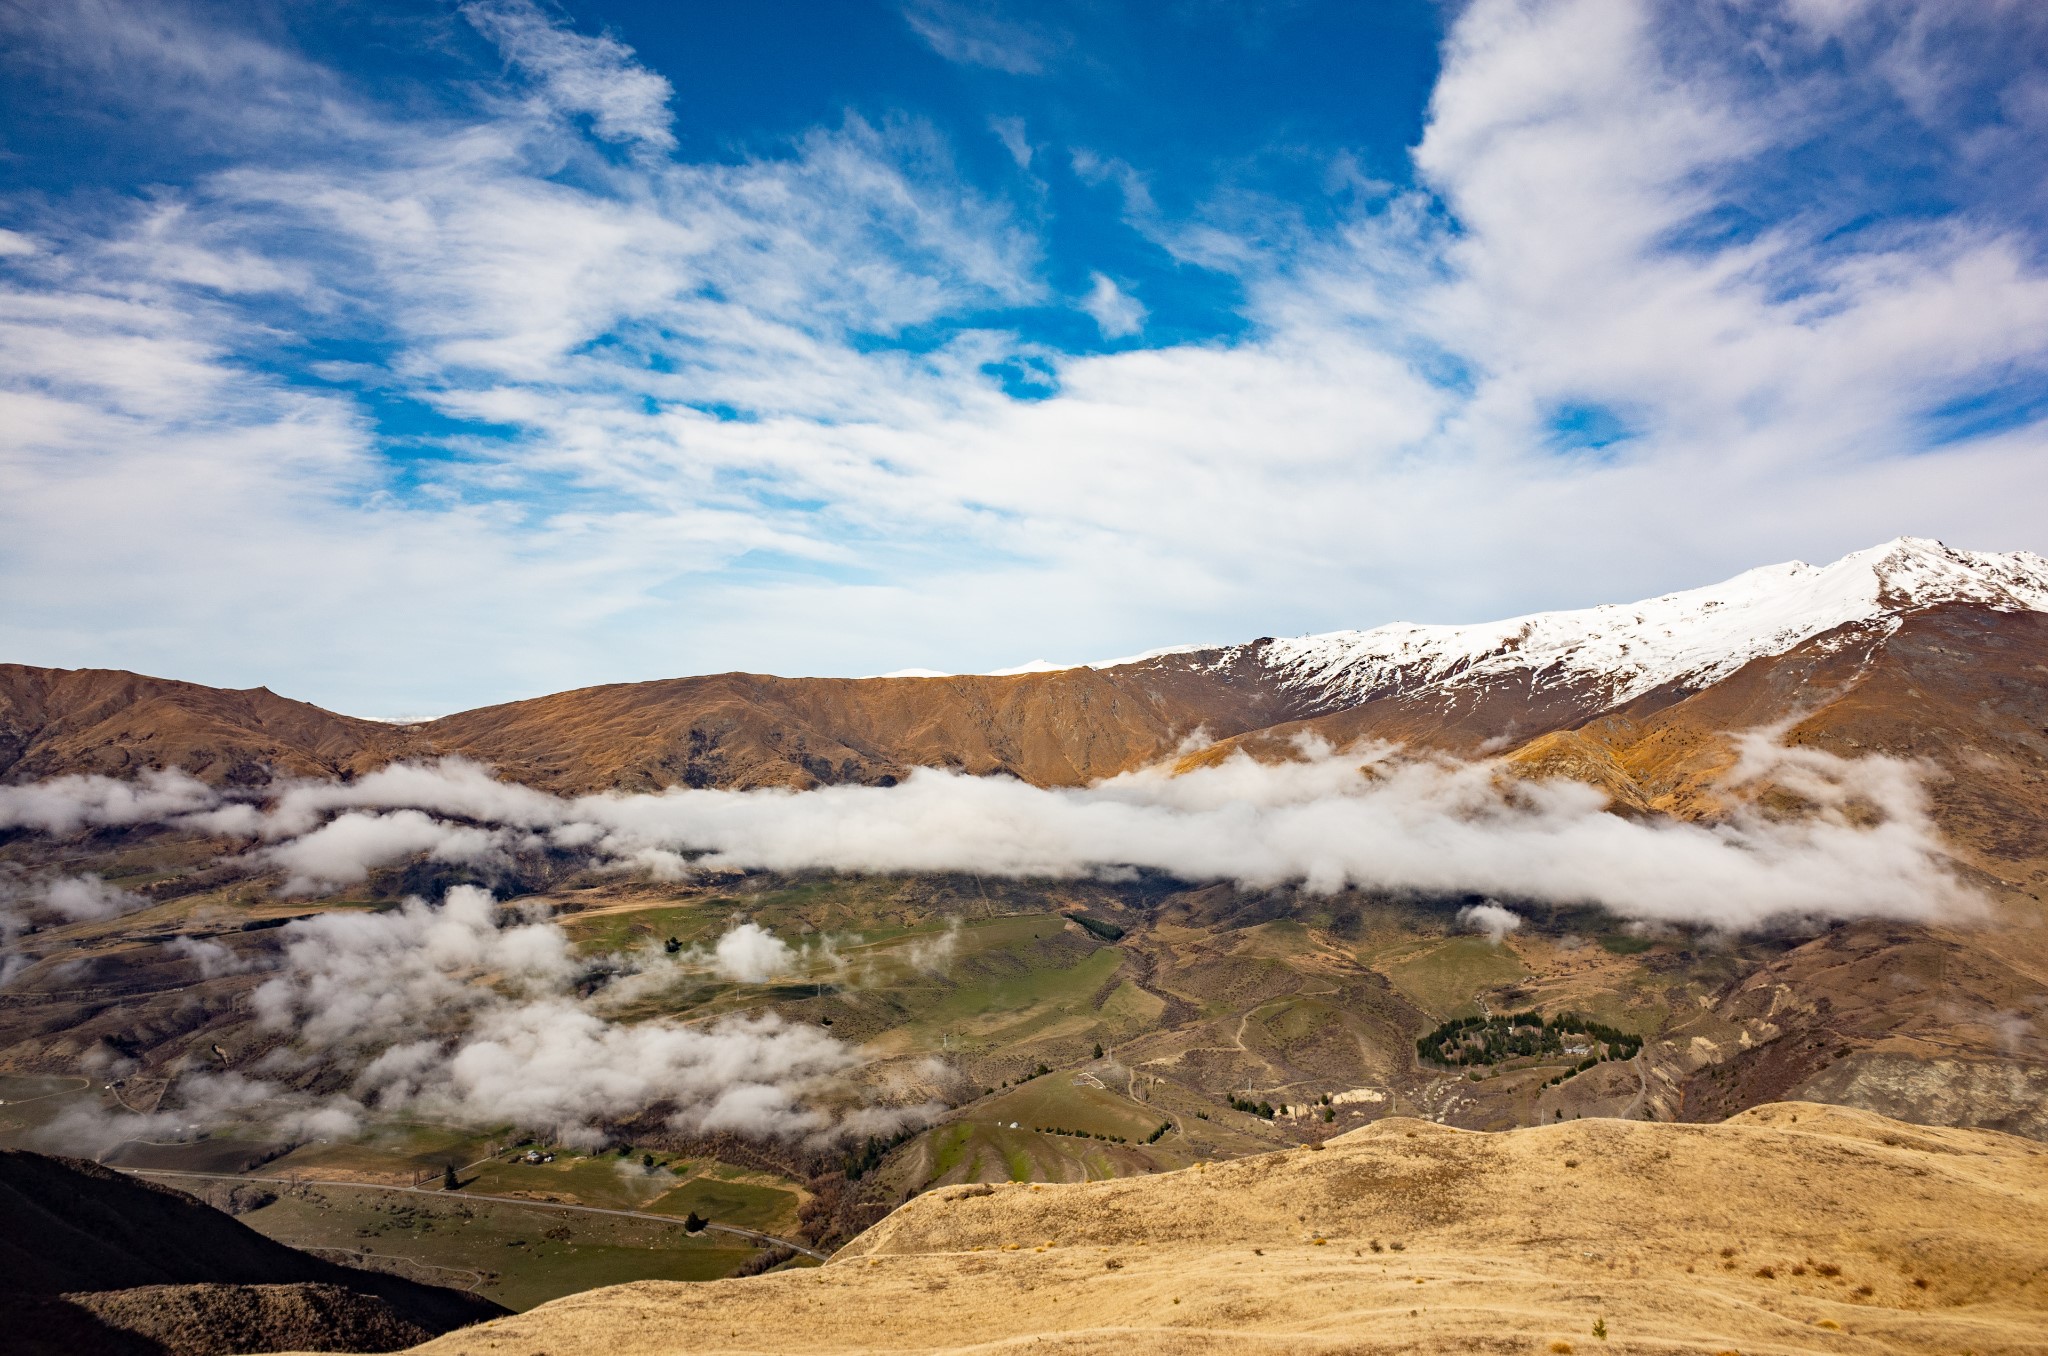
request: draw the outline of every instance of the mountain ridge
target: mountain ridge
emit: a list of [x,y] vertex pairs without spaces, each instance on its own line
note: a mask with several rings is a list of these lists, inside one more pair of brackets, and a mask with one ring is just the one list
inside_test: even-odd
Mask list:
[[1209,648],[1173,647],[1118,661],[1015,673],[859,679],[789,678],[737,672],[587,687],[399,725],[346,716],[259,689],[227,690],[111,670],[55,670],[0,664],[0,783],[82,773],[122,776],[172,766],[217,783],[257,783],[270,776],[348,778],[395,760],[459,755],[490,763],[508,778],[563,792],[691,786],[751,787],[893,782],[918,765],[1013,776],[1044,785],[1079,785],[1180,754],[1195,736],[1229,747],[1276,747],[1305,730],[1334,740],[1385,736],[1465,753],[1500,753],[1630,708],[1644,713],[1730,679],[1748,666],[1818,644],[1855,647],[1894,636],[1908,617],[1956,607],[1999,618],[2048,613],[2048,560],[2030,553],[1974,553],[1903,537],[1825,565],[1766,565],[1719,584],[1645,600],[1464,626],[1392,626]]

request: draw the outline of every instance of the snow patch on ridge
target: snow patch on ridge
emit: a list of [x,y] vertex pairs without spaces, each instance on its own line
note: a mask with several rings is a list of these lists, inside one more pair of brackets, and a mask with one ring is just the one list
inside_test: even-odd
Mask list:
[[1720,584],[1635,603],[1547,613],[1467,626],[1387,625],[1367,631],[1344,631],[1265,642],[1259,660],[1288,686],[1315,691],[1324,701],[1361,701],[1379,693],[1421,687],[1457,687],[1524,672],[1538,689],[1592,683],[1617,705],[1673,682],[1696,688],[1721,680],[1756,658],[1780,654],[1837,627],[1860,625],[1895,629],[1903,613],[1942,603],[1967,602],[2009,611],[2048,611],[2048,559],[2026,552],[2004,554],[1957,551],[1933,540],[1900,538],[1821,567],[1795,562],[1753,569]]
[[[1008,676],[1080,669],[1113,669],[1180,656],[1215,656],[1198,667],[1219,669],[1248,658],[1275,673],[1283,686],[1315,693],[1320,702],[1353,703],[1392,691],[1473,685],[1509,674],[1528,674],[1536,689],[1593,684],[1616,705],[1676,681],[1697,689],[1720,680],[1757,658],[1784,653],[1814,637],[1850,624],[1895,629],[1902,614],[1940,603],[1967,602],[2007,611],[2048,611],[2048,559],[2030,552],[1994,553],[1957,550],[1931,539],[1902,537],[1821,566],[1792,562],[1755,568],[1719,584],[1634,603],[1543,613],[1468,626],[1395,623],[1364,631],[1350,630],[1226,646],[1179,644],[1119,658],[1065,665],[1038,659],[978,676]],[[884,677],[951,677],[933,670],[905,669]]]

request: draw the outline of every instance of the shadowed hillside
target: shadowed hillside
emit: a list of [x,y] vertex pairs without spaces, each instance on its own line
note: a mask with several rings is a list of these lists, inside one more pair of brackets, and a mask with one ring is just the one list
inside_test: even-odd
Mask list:
[[0,1308],[14,1313],[7,1350],[22,1353],[132,1352],[176,1356],[258,1351],[315,1341],[326,1351],[383,1351],[504,1313],[501,1307],[470,1294],[329,1263],[273,1241],[186,1194],[86,1162],[0,1150]]

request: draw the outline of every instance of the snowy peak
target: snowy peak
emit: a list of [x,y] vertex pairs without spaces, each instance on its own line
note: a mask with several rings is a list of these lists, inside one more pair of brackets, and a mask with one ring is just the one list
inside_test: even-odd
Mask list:
[[2048,559],[2030,552],[1992,553],[1957,550],[1932,539],[1904,537],[1851,555],[1824,569],[1867,568],[1878,578],[1880,599],[1897,611],[1952,602],[1968,602],[2008,611],[2048,611]]
[[[1458,687],[1525,674],[1532,688],[1588,686],[1616,704],[1674,682],[1696,689],[1724,678],[1755,658],[1784,653],[1815,636],[1846,626],[1896,626],[1900,614],[1944,603],[1963,602],[2005,611],[2048,611],[2048,560],[2031,553],[1980,553],[1955,550],[1935,540],[1901,538],[1821,566],[1795,562],[1752,569],[1721,584],[1630,604],[1546,613],[1462,627],[1403,624],[1264,642],[1257,658],[1283,685],[1334,706],[1427,687]],[[1226,652],[1232,659],[1249,647]]]

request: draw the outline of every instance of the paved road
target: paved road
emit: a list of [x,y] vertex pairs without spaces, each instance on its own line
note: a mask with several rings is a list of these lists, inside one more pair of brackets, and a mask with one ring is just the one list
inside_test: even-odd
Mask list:
[[[302,1177],[265,1176],[173,1170],[120,1168],[116,1170],[143,1176],[189,1178],[242,1182],[265,1182],[386,1191],[501,1203],[521,1207],[631,1218],[678,1226],[685,1222],[672,1216],[631,1210],[596,1207],[463,1191],[451,1193],[440,1187],[401,1187],[355,1181],[313,1179]],[[705,1229],[750,1239],[767,1246],[782,1246],[824,1262],[831,1255],[796,1241],[734,1226],[711,1223]]]

